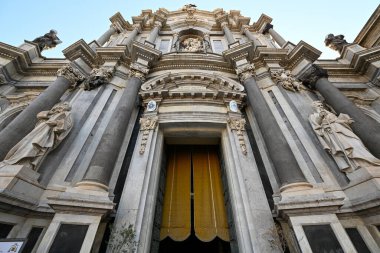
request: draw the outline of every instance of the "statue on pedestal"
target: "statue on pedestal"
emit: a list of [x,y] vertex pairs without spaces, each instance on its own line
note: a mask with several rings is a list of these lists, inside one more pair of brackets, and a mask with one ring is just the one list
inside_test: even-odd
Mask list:
[[316,110],[316,113],[311,114],[308,118],[313,129],[324,149],[328,151],[333,157],[341,170],[346,173],[352,172],[361,167],[376,166],[380,166],[380,160],[372,155],[367,149],[357,135],[355,135],[349,125],[354,121],[348,115],[342,113],[337,116],[331,112],[324,108],[323,104],[319,101],[313,102],[313,106]]
[[47,33],[43,36],[38,37],[32,41],[36,43],[37,43],[40,50],[41,51],[47,49],[54,48],[54,47],[62,42],[57,36],[57,31],[52,29],[49,33]]
[[0,162],[0,168],[6,165],[24,165],[34,170],[39,163],[45,156],[49,152],[58,146],[61,142],[69,133],[73,125],[71,114],[71,108],[68,102],[56,104],[50,111],[43,111],[37,114],[38,121],[34,129],[27,135],[9,151],[4,160],[5,161]]
[[349,43],[344,39],[344,35],[340,35],[334,36],[334,34],[328,34],[325,39],[325,45],[336,51],[341,52],[343,48],[344,44],[345,45]]

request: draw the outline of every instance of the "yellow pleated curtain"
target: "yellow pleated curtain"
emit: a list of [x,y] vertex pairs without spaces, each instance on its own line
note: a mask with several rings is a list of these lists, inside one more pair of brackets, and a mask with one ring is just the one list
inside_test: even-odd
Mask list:
[[190,194],[191,188],[191,160],[193,169],[194,213],[194,228],[196,237],[200,240],[206,242],[212,241],[216,236],[225,241],[229,241],[229,236],[227,218],[223,195],[223,189],[221,179],[219,160],[215,149],[211,148],[200,148],[191,150],[176,150],[172,152],[169,157],[169,162],[167,170],[167,176],[160,238],[162,240],[168,237],[176,241],[182,241],[190,236],[191,230],[191,198]]

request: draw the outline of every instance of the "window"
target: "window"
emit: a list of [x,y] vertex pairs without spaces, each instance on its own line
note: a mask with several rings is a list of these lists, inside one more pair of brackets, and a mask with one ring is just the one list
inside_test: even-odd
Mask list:
[[308,241],[313,252],[329,252],[342,253],[344,252],[335,235],[330,225],[305,225],[304,224],[303,229],[306,235]]
[[364,241],[357,228],[345,228],[346,231],[357,252],[364,253],[370,253],[370,251]]
[[11,230],[12,230],[13,226],[13,225],[10,224],[0,223],[0,239],[5,239],[8,235]]
[[81,249],[84,239],[88,229],[88,225],[61,224],[56,236],[50,249],[48,253],[64,253],[68,252],[73,253],[79,253]]
[[162,53],[166,53],[169,52],[169,44],[170,40],[168,39],[162,39],[160,43],[159,49]]
[[24,252],[32,252],[32,251],[36,244],[43,230],[43,228],[41,227],[33,227],[29,233],[27,237],[27,242],[25,245]]
[[222,41],[220,40],[213,40],[213,48],[215,53],[220,54],[224,51],[224,47]]

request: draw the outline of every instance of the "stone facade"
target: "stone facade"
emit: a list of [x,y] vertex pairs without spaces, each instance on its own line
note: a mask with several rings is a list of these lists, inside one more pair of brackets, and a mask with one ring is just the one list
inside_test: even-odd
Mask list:
[[[159,210],[167,148],[171,145],[218,145],[228,203],[232,252],[317,252],[320,246],[335,247],[336,252],[380,252],[380,67],[378,7],[354,43],[339,43],[340,57],[334,60],[318,60],[321,52],[302,40],[297,45],[287,41],[273,29],[272,18],[263,14],[253,23],[238,11],[202,10],[193,5],[187,5],[173,12],[162,8],[156,11],[144,10],[129,23],[118,12],[110,18],[111,26],[100,38],[90,43],[80,40],[63,50],[66,59],[49,59],[42,57],[38,43],[26,42],[18,48],[0,42],[0,161],[4,160],[13,147],[33,138],[25,138],[41,121],[41,112],[48,114],[58,104],[64,102],[71,106],[70,130],[54,146],[47,149],[32,168],[22,161],[11,164],[0,162],[0,234],[5,238],[35,238],[28,252],[53,252],[66,238],[62,235],[78,234],[78,242],[64,245],[73,252],[112,252],[106,243],[110,237],[108,227],[112,222],[117,230],[128,224],[132,229],[137,252],[160,252],[154,231],[160,222]],[[54,138],[65,126],[65,121],[51,122],[46,114],[44,124],[57,134],[39,134],[37,138]],[[323,106],[323,110],[314,110],[316,102]],[[337,39],[330,36],[329,46]]]

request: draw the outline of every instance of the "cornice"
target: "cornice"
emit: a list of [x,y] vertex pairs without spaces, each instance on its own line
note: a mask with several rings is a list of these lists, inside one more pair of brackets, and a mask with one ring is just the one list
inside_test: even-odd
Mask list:
[[305,42],[301,40],[296,46],[294,49],[289,52],[287,61],[286,62],[284,67],[291,70],[297,66],[302,60],[306,59],[311,62],[313,62],[317,60],[321,54],[322,52]]
[[64,55],[68,60],[73,61],[79,58],[80,58],[90,67],[92,67],[97,64],[96,59],[96,53],[90,47],[82,38],[62,51]]

